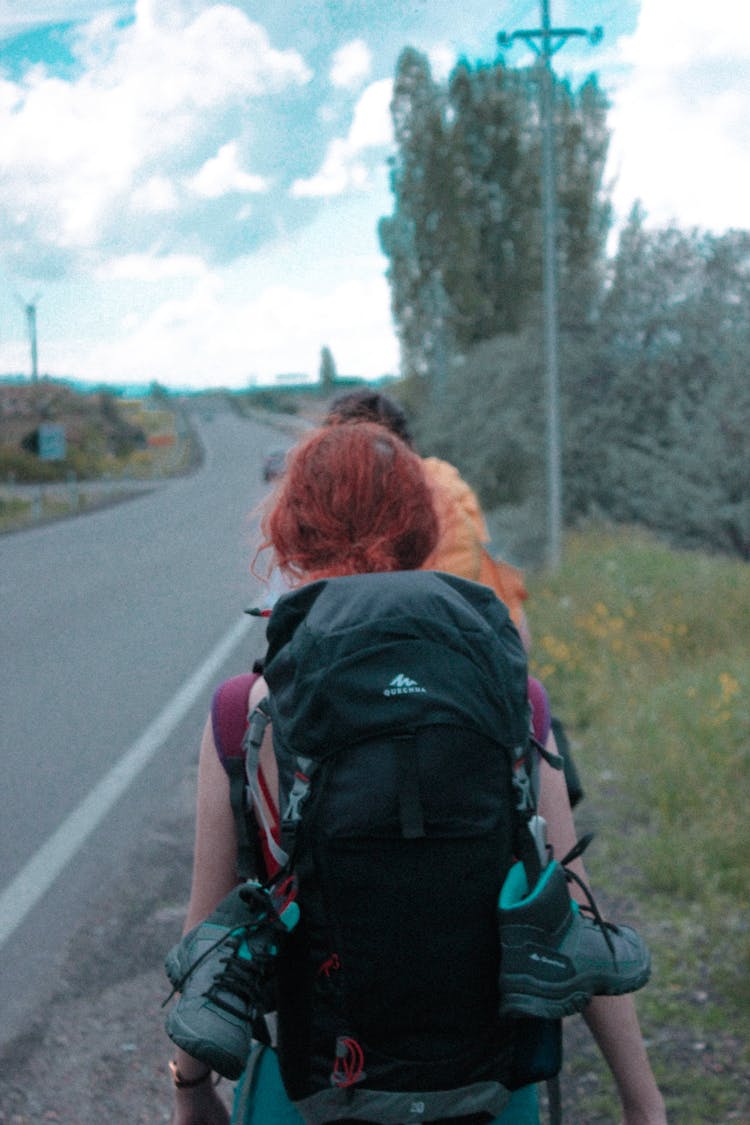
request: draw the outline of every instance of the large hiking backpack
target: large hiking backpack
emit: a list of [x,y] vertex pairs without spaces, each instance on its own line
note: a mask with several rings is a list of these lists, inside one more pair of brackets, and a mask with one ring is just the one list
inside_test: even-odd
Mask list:
[[282,877],[295,879],[302,918],[280,953],[277,978],[278,1057],[285,1090],[309,1125],[331,1122],[490,1121],[502,1111],[513,1089],[556,1073],[560,1062],[558,1022],[499,1018],[497,900],[508,869],[531,840],[525,823],[533,811],[529,765],[530,723],[525,652],[506,608],[488,588],[439,572],[400,572],[336,578],[313,583],[279,599],[269,620],[264,673],[270,694],[250,719],[246,741],[248,790],[257,789],[258,758],[265,724],[270,718],[279,777]]

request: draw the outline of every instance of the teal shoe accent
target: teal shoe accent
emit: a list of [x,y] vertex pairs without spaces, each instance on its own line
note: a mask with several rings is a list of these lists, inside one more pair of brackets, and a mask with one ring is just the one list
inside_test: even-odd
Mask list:
[[536,897],[543,895],[548,884],[555,876],[555,868],[560,866],[553,859],[543,871],[541,877],[530,894],[529,892],[527,876],[523,863],[517,862],[511,868],[501,890],[499,902],[501,910],[510,910],[516,907],[533,902]]

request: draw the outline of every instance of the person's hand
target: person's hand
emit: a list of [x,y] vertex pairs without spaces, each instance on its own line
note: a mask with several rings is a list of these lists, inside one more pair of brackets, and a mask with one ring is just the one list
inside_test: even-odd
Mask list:
[[175,1088],[173,1092],[174,1096],[174,1103],[170,1125],[229,1125],[230,1119],[229,1113],[211,1081],[195,1087],[184,1089]]

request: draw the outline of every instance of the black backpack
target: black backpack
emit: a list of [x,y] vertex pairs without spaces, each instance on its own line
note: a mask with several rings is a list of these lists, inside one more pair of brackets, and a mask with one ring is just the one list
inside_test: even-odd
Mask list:
[[288,858],[279,878],[296,880],[301,919],[280,953],[277,977],[278,1058],[285,1089],[308,1125],[337,1121],[387,1123],[442,1121],[474,1125],[497,1117],[515,1088],[557,1074],[560,1064],[560,1022],[499,1018],[497,898],[513,859],[524,856],[531,840],[526,823],[533,812],[526,656],[506,608],[488,588],[447,574],[422,571],[362,575],[317,581],[279,599],[268,623],[265,674],[270,693],[248,725],[246,772],[252,784],[264,725],[270,718],[279,776],[282,848]]

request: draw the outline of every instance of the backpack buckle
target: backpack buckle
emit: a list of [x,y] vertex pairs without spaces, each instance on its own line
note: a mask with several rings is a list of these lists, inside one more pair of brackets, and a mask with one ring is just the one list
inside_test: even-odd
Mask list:
[[287,805],[283,815],[283,820],[285,824],[291,823],[296,824],[301,818],[301,807],[310,791],[312,770],[312,759],[297,756],[297,767],[295,771],[293,784],[289,793]]

